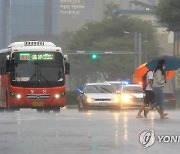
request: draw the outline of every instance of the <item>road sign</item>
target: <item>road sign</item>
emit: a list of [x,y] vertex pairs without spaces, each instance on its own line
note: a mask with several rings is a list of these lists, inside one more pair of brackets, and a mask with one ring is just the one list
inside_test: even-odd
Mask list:
[[82,55],[80,54],[85,55],[85,54],[92,55],[90,54],[95,53],[99,55],[137,55],[139,54],[133,51],[92,51],[94,52],[90,51],[78,51],[64,50],[63,53],[69,55],[78,55],[78,54]]

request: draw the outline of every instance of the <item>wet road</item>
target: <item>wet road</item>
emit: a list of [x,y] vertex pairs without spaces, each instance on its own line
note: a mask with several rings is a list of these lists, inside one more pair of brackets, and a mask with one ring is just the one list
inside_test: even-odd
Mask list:
[[147,119],[137,119],[135,118],[137,111],[135,110],[124,110],[119,112],[105,111],[91,111],[79,113],[76,109],[62,109],[60,113],[37,113],[36,110],[24,109],[13,113],[0,113],[0,154],[52,154],[59,153],[64,154],[68,153],[77,154],[83,153],[84,154],[127,154],[144,153],[148,154],[157,153],[177,153],[180,149],[180,143],[160,143],[156,142],[153,146],[146,149],[143,149],[139,141],[139,135],[145,130],[154,130],[156,135],[180,135],[180,111],[168,111],[170,119],[160,120],[158,115],[155,110],[149,114]]

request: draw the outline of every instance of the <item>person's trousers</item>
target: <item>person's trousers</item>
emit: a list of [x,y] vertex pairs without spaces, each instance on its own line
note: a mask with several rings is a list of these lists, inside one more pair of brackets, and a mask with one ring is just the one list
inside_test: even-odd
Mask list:
[[159,106],[161,111],[164,111],[164,107],[165,109],[164,104],[164,96],[163,89],[160,87],[154,87],[153,90],[154,93],[156,98],[156,102],[154,102],[151,106],[152,108],[156,108],[155,107]]

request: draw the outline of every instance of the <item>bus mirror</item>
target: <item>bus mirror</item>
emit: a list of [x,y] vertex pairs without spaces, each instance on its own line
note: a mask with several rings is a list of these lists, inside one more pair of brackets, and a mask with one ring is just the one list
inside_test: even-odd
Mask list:
[[7,54],[6,60],[10,60],[11,59],[9,54],[8,56]]
[[65,74],[70,74],[70,63],[65,63]]
[[11,70],[11,61],[10,60],[6,60],[6,72],[10,72]]

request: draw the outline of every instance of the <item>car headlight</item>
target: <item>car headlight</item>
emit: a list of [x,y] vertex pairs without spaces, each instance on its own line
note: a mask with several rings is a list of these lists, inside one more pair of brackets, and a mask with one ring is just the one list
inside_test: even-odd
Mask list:
[[123,103],[129,103],[131,100],[132,96],[128,94],[122,94],[122,95],[121,99]]
[[118,103],[119,102],[119,98],[117,96],[112,99],[112,100],[114,103]]
[[88,96],[86,100],[87,102],[88,103],[92,103],[93,99],[89,97]]

